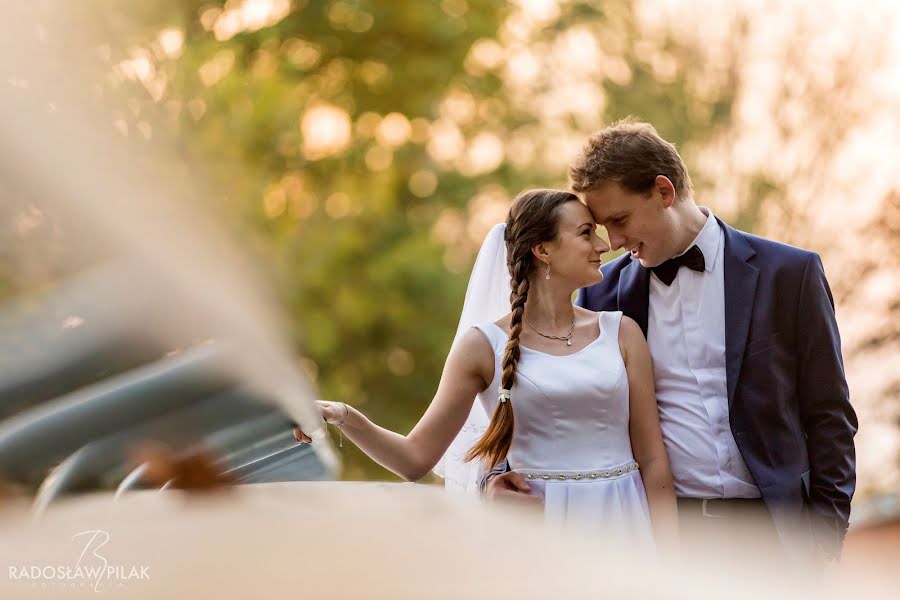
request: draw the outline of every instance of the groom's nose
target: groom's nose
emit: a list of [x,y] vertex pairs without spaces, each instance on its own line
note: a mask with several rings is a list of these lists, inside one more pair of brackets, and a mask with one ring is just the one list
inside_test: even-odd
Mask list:
[[608,229],[608,233],[610,244],[612,250],[617,250],[625,245],[625,237],[618,233],[612,229]]

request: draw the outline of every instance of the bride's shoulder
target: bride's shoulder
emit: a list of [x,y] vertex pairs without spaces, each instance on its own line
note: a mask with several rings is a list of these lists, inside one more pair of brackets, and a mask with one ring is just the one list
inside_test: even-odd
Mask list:
[[480,326],[472,326],[460,335],[454,346],[459,346],[462,350],[467,352],[485,349],[492,350],[491,342],[486,332]]
[[623,313],[619,329],[619,345],[624,355],[637,350],[646,351],[647,345],[643,332],[637,322]]
[[451,349],[451,356],[455,356],[453,363],[467,365],[465,369],[487,378],[492,371],[494,363],[494,352],[491,340],[486,332],[480,328],[473,326],[460,335]]

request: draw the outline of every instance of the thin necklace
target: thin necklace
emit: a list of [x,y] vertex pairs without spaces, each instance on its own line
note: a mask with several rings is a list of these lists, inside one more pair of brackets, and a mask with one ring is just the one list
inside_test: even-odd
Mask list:
[[572,346],[571,339],[573,334],[575,326],[575,319],[574,315],[568,334],[563,336],[558,336],[548,335],[543,333],[536,329],[532,323],[523,317],[523,320],[539,335],[548,339],[566,341],[567,346]]

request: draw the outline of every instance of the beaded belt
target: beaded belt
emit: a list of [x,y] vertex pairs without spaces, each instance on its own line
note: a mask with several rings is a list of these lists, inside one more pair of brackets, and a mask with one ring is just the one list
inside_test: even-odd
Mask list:
[[591,480],[602,479],[607,479],[624,475],[639,470],[639,466],[637,462],[634,462],[618,468],[608,470],[581,472],[519,472],[525,479],[534,480],[582,480],[587,479]]

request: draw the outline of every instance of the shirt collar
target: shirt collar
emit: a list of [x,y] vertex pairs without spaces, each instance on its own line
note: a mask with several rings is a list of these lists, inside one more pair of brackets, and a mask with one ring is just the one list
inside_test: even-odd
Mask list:
[[711,210],[705,207],[700,207],[701,211],[707,215],[707,219],[704,225],[693,241],[687,247],[686,251],[696,244],[704,255],[705,267],[705,272],[712,272],[718,252],[720,239],[722,234],[721,230]]

